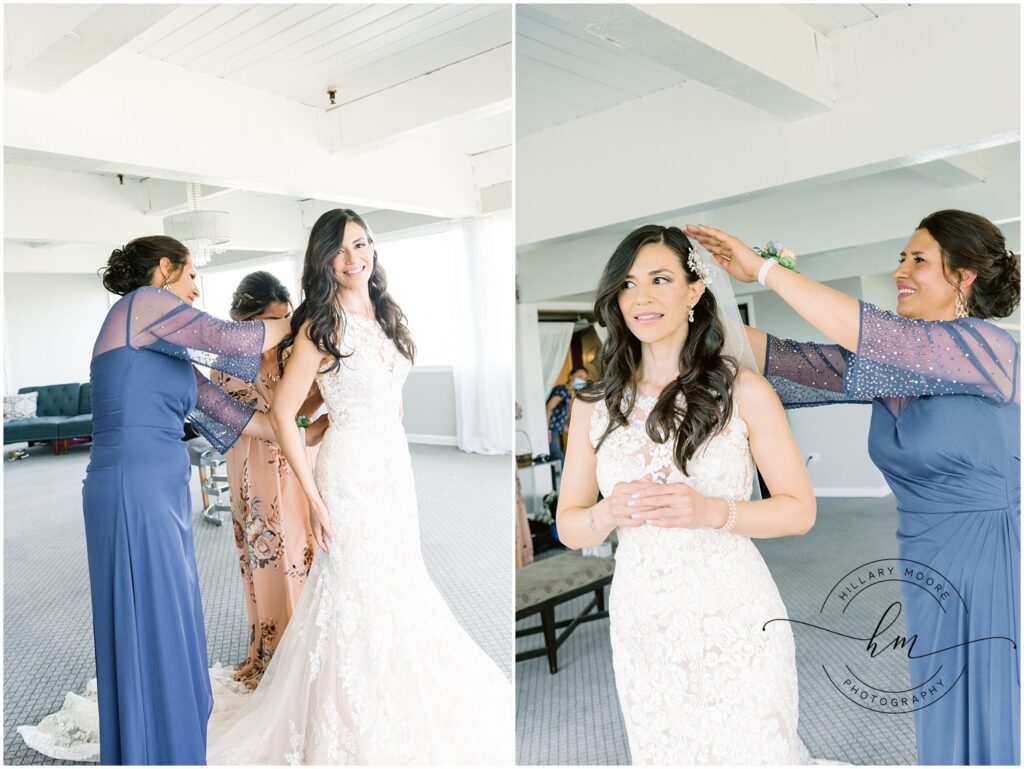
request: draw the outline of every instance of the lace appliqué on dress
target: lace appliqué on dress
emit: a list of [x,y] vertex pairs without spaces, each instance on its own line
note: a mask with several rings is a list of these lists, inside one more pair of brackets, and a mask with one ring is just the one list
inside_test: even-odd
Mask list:
[[[641,527],[620,529],[615,574],[610,597],[610,630],[616,683],[634,765],[809,763],[809,755],[797,734],[798,698],[794,643],[789,626],[776,622],[762,632],[764,621],[787,614],[768,568],[749,538],[710,529],[673,529]],[[597,453],[597,474],[602,494],[609,495],[617,482],[637,480],[649,472],[658,483],[687,483],[703,495],[748,500],[754,474],[745,425],[735,404],[729,425],[697,450],[684,474],[672,461],[672,440],[660,445],[648,438],[644,423],[657,399],[639,396],[628,425],[612,430]],[[599,401],[591,416],[590,435],[593,446],[604,432],[609,420],[606,405]]]

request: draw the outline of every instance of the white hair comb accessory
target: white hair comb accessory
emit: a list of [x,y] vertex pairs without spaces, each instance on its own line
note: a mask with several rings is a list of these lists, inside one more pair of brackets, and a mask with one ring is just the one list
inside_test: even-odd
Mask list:
[[687,263],[690,269],[697,274],[704,283],[707,288],[712,283],[713,275],[709,265],[696,253],[695,249],[691,247],[688,254]]

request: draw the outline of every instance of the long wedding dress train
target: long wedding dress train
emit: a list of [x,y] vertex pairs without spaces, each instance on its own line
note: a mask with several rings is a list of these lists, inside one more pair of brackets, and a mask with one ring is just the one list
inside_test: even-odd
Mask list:
[[410,367],[376,322],[349,315],[344,341],[349,353],[337,371],[317,376],[332,422],[322,442],[315,472],[316,482],[330,512],[335,538],[328,553],[319,553],[295,613],[257,690],[241,697],[242,709],[226,717],[216,712],[210,724],[209,764],[511,764],[513,725],[512,687],[497,667],[459,625],[428,574],[421,555],[416,496],[408,448],[400,417],[401,390]]
[[[513,764],[514,711],[512,685],[459,624],[428,574],[421,554],[418,511],[408,446],[400,418],[401,389],[411,367],[376,322],[349,315],[344,337],[345,356],[336,372],[318,375],[318,383],[332,421],[319,450],[314,479],[328,507],[335,536],[328,553],[319,552],[298,605],[257,690],[240,694],[225,671],[211,671],[216,701],[209,725],[208,764]],[[57,742],[69,742],[63,710],[57,717]]]

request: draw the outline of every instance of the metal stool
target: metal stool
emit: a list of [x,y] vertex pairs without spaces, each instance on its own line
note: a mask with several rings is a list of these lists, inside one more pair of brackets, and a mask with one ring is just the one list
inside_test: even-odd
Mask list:
[[203,519],[219,527],[230,518],[232,511],[230,503],[230,489],[226,473],[223,469],[225,462],[223,455],[201,436],[188,441],[188,450],[191,464],[198,467],[203,505]]

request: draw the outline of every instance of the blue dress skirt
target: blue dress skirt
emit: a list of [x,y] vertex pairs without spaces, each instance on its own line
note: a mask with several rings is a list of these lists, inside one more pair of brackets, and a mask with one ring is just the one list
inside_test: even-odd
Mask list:
[[207,722],[212,705],[202,610],[192,534],[191,469],[183,436],[183,422],[191,413],[197,428],[219,448],[226,449],[246,425],[253,411],[225,396],[193,367],[192,361],[219,368],[252,381],[258,368],[264,328],[262,322],[230,323],[207,316],[165,290],[146,287],[126,295],[113,306],[100,333],[91,367],[94,430],[92,451],[82,492],[91,592],[99,706],[101,758],[103,764],[205,764]]
[[927,591],[907,581],[901,585],[908,634],[918,638],[910,662],[911,684],[928,683],[930,702],[914,711],[918,758],[920,764],[1020,764],[1020,659],[1017,644],[1020,626],[1020,396],[1018,387],[1019,345],[1003,330],[978,318],[934,322],[906,319],[862,302],[859,347],[855,354],[838,346],[796,342],[769,337],[765,374],[787,407],[872,402],[868,452],[892,490],[897,503],[899,557],[937,573],[954,589],[941,604]]

